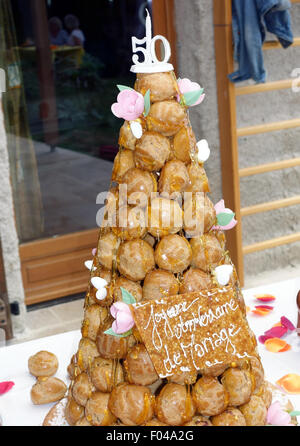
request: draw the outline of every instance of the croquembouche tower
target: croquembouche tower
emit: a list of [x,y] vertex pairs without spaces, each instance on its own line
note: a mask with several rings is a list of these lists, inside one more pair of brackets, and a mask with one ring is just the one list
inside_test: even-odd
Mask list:
[[[81,340],[68,368],[71,381],[65,415],[69,425],[84,426],[140,425],[153,426],[264,425],[272,397],[264,378],[264,372],[257,351],[256,340],[247,323],[245,307],[236,272],[225,246],[225,232],[237,223],[231,210],[226,208],[223,199],[214,205],[208,196],[210,190],[204,167],[209,155],[208,143],[204,139],[197,142],[189,121],[188,109],[203,102],[204,94],[200,85],[187,79],[177,79],[169,60],[171,47],[163,36],[152,37],[150,16],[147,11],[145,39],[131,38],[134,53],[131,71],[137,74],[134,88],[119,86],[118,101],[111,106],[114,115],[125,120],[120,130],[119,151],[114,162],[111,187],[108,195],[97,247],[92,261],[85,262],[91,273],[85,300]],[[164,60],[158,60],[155,53],[155,40],[160,40],[164,48]]]

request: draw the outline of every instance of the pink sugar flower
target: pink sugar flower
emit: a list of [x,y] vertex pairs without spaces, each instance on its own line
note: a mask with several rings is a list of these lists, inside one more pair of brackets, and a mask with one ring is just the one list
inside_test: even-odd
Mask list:
[[[184,94],[190,92],[195,92],[202,89],[201,87],[198,83],[190,81],[189,79],[185,78],[183,79],[179,79],[178,82],[178,86],[181,93]],[[199,98],[195,103],[191,104],[190,105],[194,106],[200,104],[203,100],[205,96],[205,94],[201,94]],[[177,97],[178,103],[180,100],[180,98],[178,94]]]
[[276,402],[272,403],[268,410],[267,415],[267,422],[269,425],[278,426],[294,426],[291,422],[291,418],[290,414],[282,409],[280,404],[277,400]]
[[234,215],[231,209],[227,208],[225,208],[225,204],[223,199],[222,199],[213,207],[215,207],[217,218],[218,216],[218,214],[232,214],[232,218],[228,224],[224,225],[219,225],[213,226],[213,228],[211,229],[218,230],[229,230],[236,226],[237,222],[237,221],[234,217]]
[[111,108],[112,112],[116,117],[124,119],[128,121],[132,121],[136,119],[143,113],[144,109],[144,99],[143,95],[134,90],[130,89],[124,89],[118,94],[116,103],[112,104]]
[[122,334],[130,330],[134,325],[135,324],[132,315],[129,305],[123,302],[116,302],[111,306],[110,311],[111,315],[115,318],[115,320],[112,325],[112,330],[117,334]]

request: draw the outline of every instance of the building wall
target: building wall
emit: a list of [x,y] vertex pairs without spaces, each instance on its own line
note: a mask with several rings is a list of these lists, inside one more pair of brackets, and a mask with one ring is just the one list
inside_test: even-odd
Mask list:
[[[221,168],[220,161],[214,43],[212,0],[175,0],[175,5],[177,40],[177,53],[179,70],[178,77],[186,77],[199,82],[205,88],[206,98],[202,105],[190,111],[191,120],[197,139],[204,138],[208,140],[211,150],[211,155],[205,166],[212,190],[211,197],[214,202],[222,198]],[[292,89],[237,97],[237,126],[239,127],[295,118],[299,116],[300,92],[296,93]],[[300,156],[300,128],[239,138],[239,164],[241,168]],[[293,196],[300,194],[300,169],[298,167],[242,178],[240,186],[242,207]],[[300,231],[300,205],[246,217],[242,219],[243,244],[245,245]],[[246,255],[245,257],[245,277],[264,271],[300,264],[300,242]],[[267,81],[291,78],[293,69],[300,67],[300,47],[284,49],[264,51],[264,61],[267,72]],[[300,4],[294,4],[292,10],[293,31],[295,36],[300,36]],[[275,38],[268,34],[268,38]],[[242,84],[252,83],[247,81]]]
[[10,302],[18,302],[20,309],[20,315],[16,316],[12,316],[13,331],[15,338],[25,330],[25,326],[26,310],[24,302],[24,294],[20,264],[19,251],[19,244],[15,224],[12,190],[10,180],[10,173],[7,149],[7,140],[4,126],[2,106],[0,96],[0,176],[1,180],[0,195],[0,234],[4,267],[8,297]]

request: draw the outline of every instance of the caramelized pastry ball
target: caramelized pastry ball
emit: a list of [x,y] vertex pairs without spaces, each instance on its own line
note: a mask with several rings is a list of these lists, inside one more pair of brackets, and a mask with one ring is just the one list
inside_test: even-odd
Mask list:
[[202,415],[207,416],[211,416],[218,415],[226,409],[228,402],[228,398],[227,393],[225,389],[218,379],[210,376],[202,376],[196,383],[193,388],[192,393],[193,398],[197,408],[197,412]]
[[79,405],[84,406],[85,406],[88,399],[91,395],[93,390],[93,386],[91,381],[87,373],[83,372],[76,377],[72,386],[72,395],[74,399]]
[[149,233],[148,232],[144,238],[143,236],[143,240],[147,242],[150,246],[154,247],[154,246],[156,242],[155,238]]
[[46,404],[57,401],[63,398],[67,390],[65,383],[61,380],[57,378],[53,377],[38,377],[37,381],[32,387],[30,396],[33,404],[38,405],[42,404]]
[[167,424],[172,426],[181,425],[191,420],[195,413],[195,405],[192,398],[190,393],[187,390],[186,386],[178,384],[173,383],[169,383],[164,386],[160,392],[156,399],[156,415],[159,420]]
[[196,162],[192,162],[187,166],[187,170],[189,177],[189,185],[186,190],[186,191],[191,192],[209,192],[210,190],[208,181],[204,168]]
[[184,273],[180,287],[180,292],[181,294],[199,291],[205,289],[212,287],[212,282],[210,274],[206,273],[200,269],[194,268],[190,268]]
[[87,419],[84,415],[83,417],[78,420],[75,424],[75,426],[92,426],[92,425]]
[[191,193],[191,197],[189,194],[185,194],[184,207],[184,228],[188,237],[193,237],[200,236],[204,233],[208,232],[216,222],[216,212],[213,204],[206,194],[201,192],[199,193]]
[[152,270],[155,266],[154,255],[153,248],[146,242],[140,239],[129,241],[122,243],[118,251],[117,260],[119,272],[127,278],[134,281],[138,281],[143,280],[148,272]]
[[100,305],[94,304],[87,307],[84,312],[84,319],[82,325],[81,332],[83,337],[86,337],[94,341],[96,340],[97,333],[100,325],[104,322],[108,315],[108,311],[106,307],[101,307]]
[[160,268],[170,271],[174,273],[182,272],[190,265],[192,257],[192,252],[190,246],[188,242],[185,238],[175,234],[166,236],[159,242],[155,250],[155,261]]
[[244,417],[240,410],[237,409],[237,408],[231,407],[227,409],[227,410],[220,414],[211,418],[212,425],[217,426],[246,426],[246,422]]
[[143,344],[135,344],[129,351],[124,362],[124,366],[127,373],[127,379],[130,383],[142,385],[146,386],[152,384],[159,379],[159,378],[146,348]]
[[143,299],[148,300],[152,300],[159,299],[178,294],[179,289],[179,285],[177,280],[171,272],[159,269],[155,269],[148,273],[145,278],[143,288]]
[[29,358],[28,363],[28,367],[31,374],[37,377],[40,376],[50,376],[54,375],[57,371],[58,367],[58,362],[57,358],[53,353],[46,351],[40,351],[34,355]]
[[224,255],[224,251],[218,239],[213,235],[205,234],[202,236],[193,238],[190,240],[190,244],[192,251],[192,256],[191,265],[204,271],[209,272],[213,268],[219,265]]
[[209,418],[201,416],[194,416],[191,421],[188,422],[183,425],[186,426],[212,426],[212,424],[209,419]]
[[186,190],[189,184],[189,177],[187,169],[184,163],[181,161],[175,159],[167,162],[164,166],[161,171],[159,181],[159,193],[168,197],[172,198],[172,194],[176,193],[180,193]]
[[173,150],[175,157],[186,164],[190,163],[191,159],[190,154],[196,152],[196,139],[191,127],[182,127],[179,131],[174,137],[173,144]]
[[118,337],[109,335],[104,333],[107,329],[111,328],[113,320],[112,318],[108,318],[102,325],[99,329],[96,340],[97,347],[99,352],[96,356],[100,355],[102,357],[106,359],[120,359],[125,358],[128,350],[130,341],[129,337]]
[[115,235],[123,240],[131,240],[137,238],[141,238],[145,236],[147,232],[146,218],[144,210],[140,208],[127,206],[121,206],[117,211],[114,217],[112,230]]
[[151,193],[157,191],[157,186],[155,177],[149,172],[138,168],[133,168],[128,170],[124,176],[121,181],[122,185],[127,185],[128,204],[136,204],[142,206],[146,206]]
[[148,229],[149,233],[156,237],[162,237],[169,234],[173,234],[178,232],[182,228],[183,222],[183,213],[177,201],[171,200],[164,198],[159,197],[151,200],[151,204],[149,208],[148,217]]
[[223,374],[221,380],[222,383],[229,395],[229,400],[228,404],[234,406],[238,406],[244,404],[249,401],[251,395],[252,387],[252,383],[250,374],[246,371],[236,368],[228,368]]
[[113,269],[112,268],[112,265],[118,245],[118,239],[117,237],[114,233],[110,232],[108,233],[103,235],[99,238],[98,247],[98,259],[101,265],[109,270]]
[[110,228],[113,224],[114,220],[113,219],[117,210],[118,206],[119,196],[118,186],[114,186],[116,187],[111,187],[106,196],[105,203],[105,207],[103,219],[101,224],[101,228]]
[[150,390],[146,387],[138,385],[124,383],[114,388],[110,395],[109,404],[109,408],[114,415],[121,420],[122,423],[130,426],[143,424],[153,418],[155,399]]
[[267,381],[263,381],[263,382],[259,388],[255,389],[254,393],[253,394],[261,398],[265,404],[265,405],[267,408],[268,409],[272,402],[273,396],[271,387]]
[[252,395],[249,402],[239,407],[240,410],[244,416],[246,421],[246,426],[262,426],[266,424],[267,409],[263,400],[259,397],[255,395]]
[[126,149],[121,149],[115,157],[112,172],[112,181],[121,182],[122,180],[123,175],[130,169],[135,167],[134,155],[132,150]]
[[147,426],[168,426],[167,424],[160,421],[156,418],[154,418],[144,424],[142,425]]
[[173,77],[171,73],[167,72],[162,73],[137,74],[137,79],[135,87],[141,94],[145,95],[148,89],[150,89],[150,98],[151,102],[163,101],[168,99],[172,99],[177,94],[176,81]]
[[89,367],[93,359],[99,355],[96,344],[95,342],[87,338],[82,338],[79,343],[78,351],[77,355],[78,365],[81,370],[82,371],[86,371]]
[[134,136],[131,130],[130,125],[128,121],[125,121],[123,125],[120,129],[119,136],[119,142],[118,140],[119,145],[127,149],[134,151],[135,149],[136,138]]
[[184,385],[193,384],[196,382],[197,378],[197,373],[195,372],[180,372],[182,373],[173,374],[168,380],[173,383]]
[[201,370],[201,374],[205,376],[210,376],[217,377],[223,373],[228,367],[228,365],[221,364],[217,364],[210,367],[205,368]]
[[94,386],[100,391],[105,393],[107,392],[111,392],[112,388],[124,381],[123,369],[122,366],[118,360],[105,359],[100,357],[96,357],[91,365],[90,374],[91,380]]
[[70,426],[72,426],[76,424],[84,415],[84,407],[78,404],[74,399],[75,398],[69,398],[65,409],[65,417]]
[[77,356],[78,355],[74,354],[71,359],[70,363],[67,368],[67,370],[69,377],[71,380],[74,379],[77,374],[80,373],[80,370],[77,364]]
[[161,133],[165,136],[171,136],[178,132],[179,130],[184,124],[186,120],[186,116],[185,109],[177,101],[173,100],[174,101],[169,101],[157,102],[151,105],[149,115],[148,113],[147,119],[148,129]]
[[108,407],[108,403],[110,395],[109,393],[95,392],[90,397],[87,402],[85,409],[85,415],[88,421],[92,423],[92,425],[97,426],[109,426],[116,421],[115,417],[111,412]]
[[164,136],[158,133],[154,132],[145,132],[140,139],[137,140],[136,146],[134,154],[134,159],[137,167],[141,168],[148,171],[159,171],[164,165],[170,154],[170,143],[168,139]]
[[254,377],[255,381],[255,390],[259,389],[263,383],[264,381],[264,370],[262,365],[260,359],[254,356],[253,355],[250,359],[250,369],[251,373]]
[[122,301],[122,296],[121,287],[128,291],[135,299],[136,303],[137,302],[141,301],[142,297],[142,288],[140,284],[138,283],[120,276],[116,281],[114,285],[114,289],[113,294],[115,302],[116,301]]

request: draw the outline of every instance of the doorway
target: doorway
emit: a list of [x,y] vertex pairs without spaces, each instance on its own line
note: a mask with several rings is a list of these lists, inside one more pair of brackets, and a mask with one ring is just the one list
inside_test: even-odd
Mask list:
[[117,93],[116,84],[133,85],[135,77],[129,70],[131,65],[131,35],[141,38],[145,35],[144,10],[148,8],[152,17],[155,34],[166,30],[174,36],[171,1],[109,0],[88,3],[82,0],[4,0],[5,7],[1,13],[5,23],[9,23],[9,35],[5,37],[4,66],[10,67],[13,74],[5,98],[5,110],[15,207],[16,221],[20,243],[20,252],[23,279],[27,305],[84,292],[88,281],[89,273],[84,266],[84,261],[90,258],[92,249],[96,246],[98,234],[95,215],[103,203],[96,203],[96,195],[109,189],[114,156],[118,150],[119,120],[109,111]]

